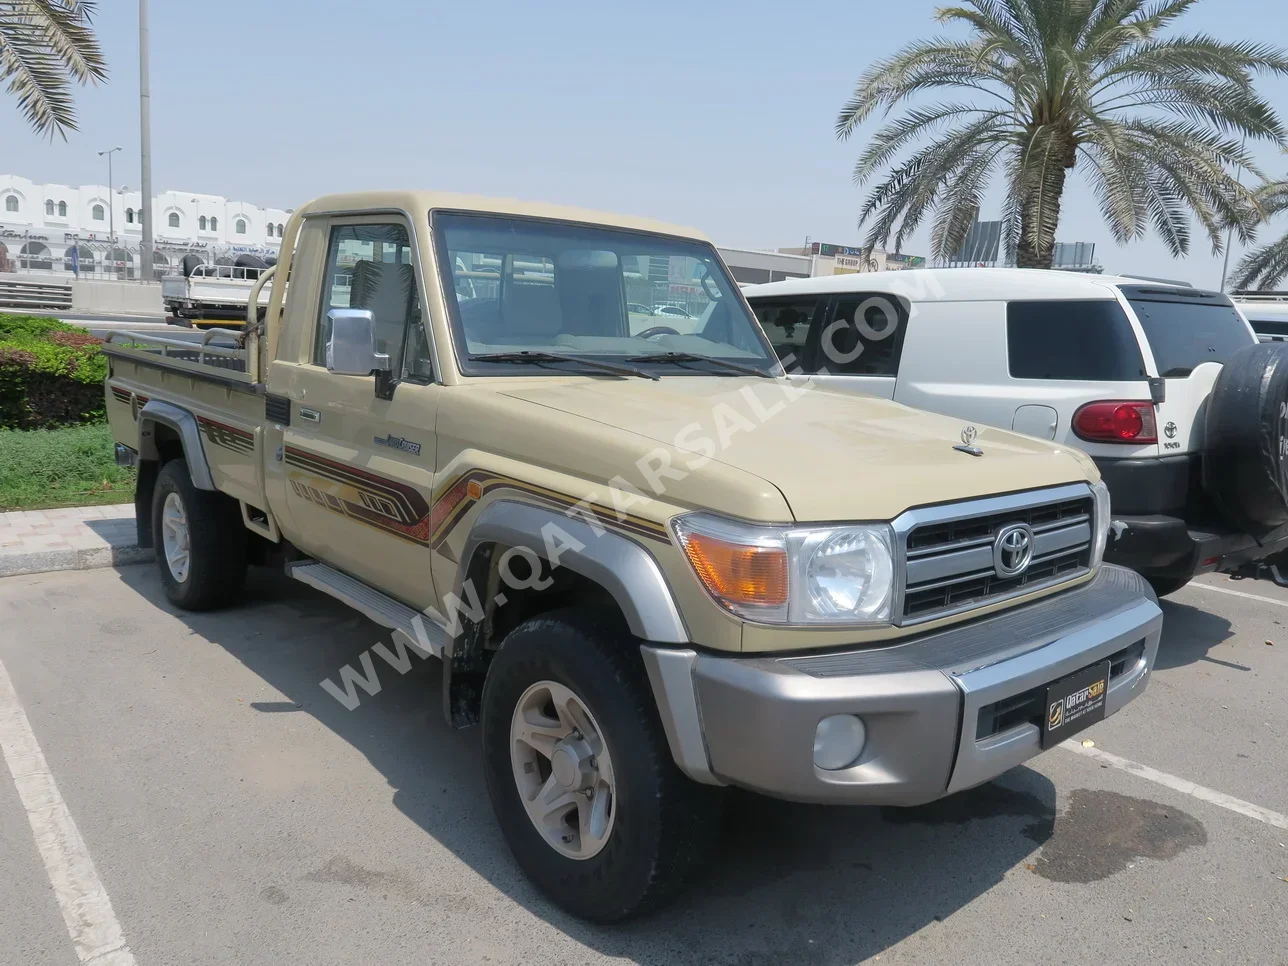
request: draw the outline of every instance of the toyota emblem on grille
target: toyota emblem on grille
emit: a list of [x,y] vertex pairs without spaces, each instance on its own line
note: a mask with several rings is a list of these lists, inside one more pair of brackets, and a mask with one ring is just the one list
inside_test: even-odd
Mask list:
[[1033,551],[1033,533],[1027,524],[1013,524],[1003,528],[996,537],[993,548],[993,560],[995,572],[999,578],[1007,579],[1017,577],[1026,571],[1032,561]]

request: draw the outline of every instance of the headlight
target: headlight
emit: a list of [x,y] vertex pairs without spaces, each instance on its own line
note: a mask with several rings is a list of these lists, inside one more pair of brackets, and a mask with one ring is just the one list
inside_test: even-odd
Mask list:
[[780,527],[746,524],[707,514],[693,514],[675,519],[673,526],[679,543],[700,580],[715,599],[734,614],[752,621],[785,624],[854,624],[890,622],[893,584],[892,534],[888,525],[864,525],[821,527]]
[[1111,520],[1111,507],[1110,494],[1108,488],[1102,481],[1091,485],[1094,498],[1094,511],[1091,562],[1092,568],[1098,567],[1102,562],[1107,543],[1107,538]]

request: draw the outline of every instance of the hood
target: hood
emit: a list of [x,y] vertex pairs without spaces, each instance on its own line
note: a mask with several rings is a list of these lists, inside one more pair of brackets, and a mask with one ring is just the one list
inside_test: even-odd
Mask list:
[[783,379],[688,376],[660,380],[584,380],[539,384],[528,382],[502,390],[503,395],[632,432],[674,451],[674,469],[699,475],[713,460],[758,477],[780,490],[797,521],[886,520],[911,507],[1095,479],[1094,465],[1074,449],[979,425],[975,444],[985,455],[975,456],[956,450],[968,421],[918,411],[880,398],[838,392]]

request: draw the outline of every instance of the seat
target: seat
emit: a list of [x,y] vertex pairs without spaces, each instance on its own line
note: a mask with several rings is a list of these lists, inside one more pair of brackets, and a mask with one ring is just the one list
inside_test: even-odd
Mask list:
[[501,315],[501,328],[496,340],[507,344],[534,345],[551,345],[556,335],[563,331],[563,318],[557,293],[551,284],[513,283],[505,287]]
[[370,310],[373,315],[376,352],[388,354],[395,369],[399,366],[403,343],[416,292],[414,269],[410,264],[378,262],[363,260],[354,265],[351,277],[350,307]]

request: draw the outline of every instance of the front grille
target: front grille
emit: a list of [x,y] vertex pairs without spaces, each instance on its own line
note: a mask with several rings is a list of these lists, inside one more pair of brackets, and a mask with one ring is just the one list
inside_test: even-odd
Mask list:
[[[916,524],[904,537],[905,585],[902,612],[903,623],[919,621],[1001,599],[1085,573],[1090,565],[1094,504],[1089,495],[954,517],[946,510],[942,518]],[[1017,522],[1028,525],[1033,534],[1033,559],[1024,573],[1014,577],[1000,577],[994,568],[993,545],[1000,530]]]

